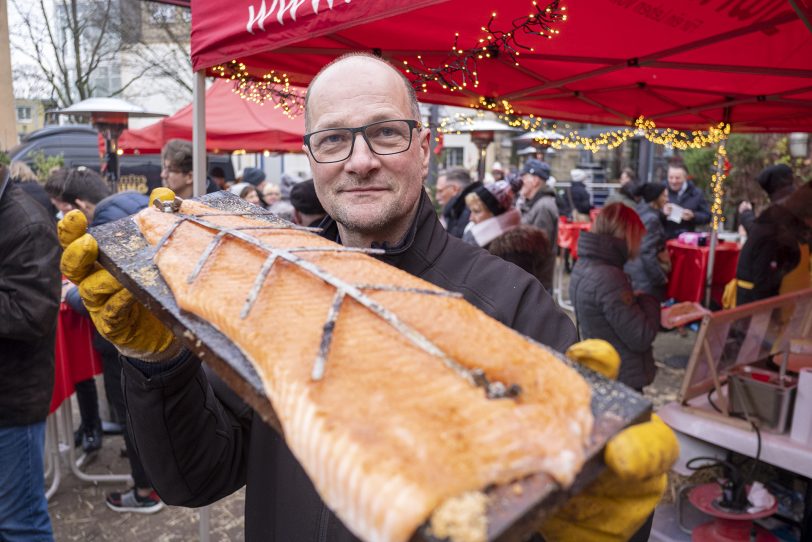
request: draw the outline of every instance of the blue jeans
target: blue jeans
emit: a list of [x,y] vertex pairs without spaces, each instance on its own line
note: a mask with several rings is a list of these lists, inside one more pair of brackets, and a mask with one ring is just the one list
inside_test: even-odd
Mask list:
[[0,542],[53,542],[53,537],[44,486],[44,455],[45,421],[35,424],[19,426],[0,427]]

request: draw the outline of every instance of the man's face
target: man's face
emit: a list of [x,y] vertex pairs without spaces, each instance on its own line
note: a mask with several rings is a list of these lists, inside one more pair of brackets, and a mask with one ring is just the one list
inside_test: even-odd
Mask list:
[[[428,167],[428,130],[416,129],[412,131],[411,145],[407,151],[390,155],[378,155],[372,152],[360,133],[356,134],[352,154],[344,161],[324,164],[316,162],[305,144],[302,148],[309,158],[317,194],[326,211],[338,223],[343,242],[365,244],[372,241],[397,242],[407,230],[415,213]],[[355,57],[335,64],[323,72],[311,87],[308,105],[309,132],[338,127],[352,128],[379,121],[398,119],[414,119],[404,82],[391,68],[373,59]]]
[[455,183],[451,183],[447,181],[447,177],[444,175],[438,176],[435,194],[435,199],[439,205],[444,206],[454,197],[460,192],[460,187]]
[[193,192],[192,181],[192,172],[184,173],[179,170],[172,167],[169,160],[164,160],[161,175],[163,186],[167,187],[174,191],[176,195],[182,198],[186,198],[191,197]]
[[520,193],[524,198],[528,199],[533,197],[539,186],[539,178],[535,175],[531,173],[526,173],[522,175],[522,181],[523,183],[521,188]]
[[667,181],[670,189],[675,192],[679,191],[685,183],[687,179],[687,175],[684,169],[680,168],[669,167],[668,170]]

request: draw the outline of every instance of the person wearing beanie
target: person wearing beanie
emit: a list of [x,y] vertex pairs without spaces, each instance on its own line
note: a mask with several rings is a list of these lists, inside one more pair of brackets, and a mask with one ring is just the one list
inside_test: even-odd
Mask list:
[[311,178],[293,186],[290,191],[290,202],[294,209],[292,221],[296,224],[308,227],[317,227],[326,216],[326,212],[318,198],[315,189],[314,182]]
[[669,254],[666,248],[666,236],[662,221],[662,210],[668,200],[666,184],[655,182],[641,185],[635,195],[641,199],[635,208],[645,227],[646,232],[641,241],[640,251],[638,257],[630,260],[624,265],[624,270],[630,277],[634,291],[644,292],[653,296],[660,302],[665,300],[668,281],[668,276],[671,267]]
[[260,189],[262,184],[265,182],[266,176],[262,170],[258,168],[249,167],[244,169],[242,177],[242,181],[246,183],[250,184]]
[[571,185],[567,192],[568,201],[572,212],[572,219],[576,222],[590,222],[591,220],[589,213],[592,207],[590,195],[585,183],[591,183],[592,179],[592,173],[579,169],[573,169],[570,171],[571,179]]
[[493,177],[494,181],[498,181],[505,180],[505,173],[503,167],[500,162],[494,162],[491,168],[491,173]]
[[810,247],[812,243],[812,186],[808,183],[793,192],[792,197],[770,206],[753,222],[750,234],[740,253],[736,275],[736,306],[769,297],[809,288],[812,283],[812,267],[810,263]]
[[[795,190],[797,186],[792,170],[787,164],[776,164],[767,167],[758,174],[756,180],[759,185],[766,193],[771,203],[779,203],[789,197]],[[756,218],[756,214],[751,201],[742,201],[739,206],[739,222],[748,235]]]
[[522,222],[536,227],[544,231],[550,243],[550,252],[545,255],[545,268],[543,274],[542,284],[552,284],[555,261],[553,254],[553,249],[557,242],[558,224],[559,214],[555,191],[546,184],[552,173],[548,164],[532,157],[526,161],[521,171],[522,186],[520,193],[524,199],[524,203],[521,207],[522,217]]
[[509,182],[503,180],[485,185],[478,185],[465,196],[465,201],[470,211],[470,220],[473,225],[464,232],[463,240],[482,247],[505,260],[515,264],[537,278],[547,290],[552,287],[551,281],[545,284],[548,278],[544,275],[546,259],[550,253],[549,242],[544,232],[535,226],[521,224],[521,214],[514,206],[514,193]]

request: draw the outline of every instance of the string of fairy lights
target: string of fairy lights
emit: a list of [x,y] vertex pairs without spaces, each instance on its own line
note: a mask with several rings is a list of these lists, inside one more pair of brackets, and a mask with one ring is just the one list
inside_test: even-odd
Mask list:
[[451,92],[462,90],[470,85],[474,88],[479,87],[478,61],[490,59],[505,55],[518,67],[521,52],[534,52],[535,48],[520,41],[524,37],[539,37],[550,40],[561,32],[554,26],[567,20],[566,6],[560,6],[560,0],[554,0],[543,7],[533,0],[531,13],[511,20],[509,29],[501,29],[496,27],[497,12],[492,12],[488,24],[479,28],[483,33],[472,47],[464,49],[459,45],[460,35],[456,32],[450,55],[439,66],[429,66],[421,55],[416,56],[418,62],[410,64],[407,60],[402,61],[405,71],[411,78],[411,82],[416,89],[428,92],[428,83],[434,83]]
[[291,87],[289,77],[283,73],[278,75],[274,70],[261,76],[255,76],[249,73],[245,64],[233,59],[230,63],[219,65],[212,68],[212,72],[218,77],[231,80],[234,84],[233,91],[243,99],[262,105],[266,103],[272,103],[274,108],[281,109],[286,116],[293,118],[303,113],[304,109],[304,94]]
[[711,209],[713,230],[716,231],[725,220],[723,212],[724,188],[724,182],[730,169],[730,164],[727,159],[727,154],[725,144],[719,144],[713,164],[713,171],[710,184],[712,198]]

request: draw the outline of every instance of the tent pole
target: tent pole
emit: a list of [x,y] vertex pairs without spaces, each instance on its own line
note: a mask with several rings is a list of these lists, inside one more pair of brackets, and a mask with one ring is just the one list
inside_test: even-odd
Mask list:
[[205,97],[205,70],[200,70],[194,73],[193,90],[193,197],[203,196],[206,192],[206,179],[207,175],[206,160]]
[[[705,291],[705,307],[710,309],[713,278],[713,273],[715,262],[716,250],[718,242],[718,230],[722,214],[721,198],[723,197],[723,175],[725,157],[724,142],[721,142],[717,150],[715,169],[712,185],[715,201],[711,209],[712,215],[711,221],[712,226],[709,247],[708,264],[706,272]],[[718,193],[722,194],[719,196],[718,205],[716,198]]]

